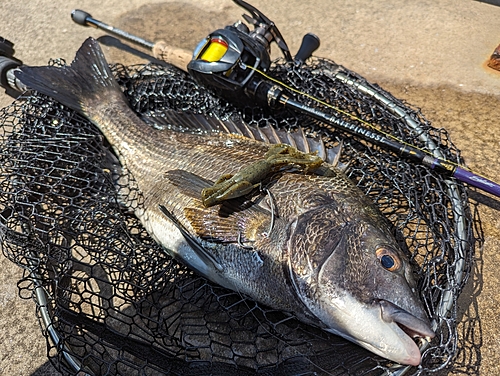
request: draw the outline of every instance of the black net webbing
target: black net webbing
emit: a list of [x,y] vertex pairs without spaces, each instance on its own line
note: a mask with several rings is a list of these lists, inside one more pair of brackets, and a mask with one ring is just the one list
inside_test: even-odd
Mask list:
[[[301,126],[309,133],[323,137],[327,144],[342,141],[341,163],[347,164],[347,173],[375,203],[393,224],[398,239],[406,245],[417,276],[418,286],[437,335],[430,345],[424,348],[422,366],[408,369],[390,363],[340,338],[303,324],[286,314],[270,309],[207,281],[173,260],[152,240],[132,213],[122,206],[118,197],[115,174],[127,175],[117,165],[106,142],[95,126],[65,107],[42,95],[28,96],[1,110],[0,189],[0,224],[3,254],[25,270],[19,293],[33,295],[48,344],[48,355],[54,366],[64,374],[115,375],[342,375],[380,375],[389,370],[397,374],[421,374],[450,366],[457,352],[457,298],[471,270],[474,245],[473,219],[466,191],[461,183],[437,175],[426,167],[413,165],[366,142],[286,110],[271,112],[258,108],[236,108],[195,84],[187,74],[170,66],[149,65],[132,67],[114,66],[114,72],[136,112],[147,115],[173,109],[227,118],[241,116],[251,124],[291,129]],[[417,111],[348,70],[328,60],[315,58],[300,67],[279,61],[273,64],[270,75],[410,143],[455,162],[462,162],[458,152],[443,129],[436,129]],[[310,98],[298,96],[301,101],[317,106]],[[342,113],[344,120],[363,123]]]

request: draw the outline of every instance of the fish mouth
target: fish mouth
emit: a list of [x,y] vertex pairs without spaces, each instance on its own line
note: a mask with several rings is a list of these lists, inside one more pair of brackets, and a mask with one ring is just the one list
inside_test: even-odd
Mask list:
[[429,342],[435,335],[422,309],[416,309],[415,314],[412,314],[391,302],[377,299],[368,304],[361,304],[351,296],[345,295],[341,297],[342,305],[332,304],[335,308],[325,314],[319,315],[317,310],[317,316],[326,326],[325,330],[349,340],[361,346],[375,354],[394,362],[405,365],[418,366],[421,362],[421,352],[416,342],[424,340]]
[[408,364],[416,366],[420,364],[421,357],[419,348],[418,347],[414,340],[421,338],[430,341],[435,335],[428,321],[417,317],[398,306],[386,300],[379,300],[378,302],[380,306],[382,319],[389,324],[392,323],[396,324],[399,329],[398,334],[406,345],[408,350]]
[[411,314],[397,305],[385,300],[380,300],[379,302],[382,313],[382,317],[387,323],[392,321],[399,325],[405,333],[412,338],[422,337],[423,338],[433,338],[435,334],[430,327],[429,323]]

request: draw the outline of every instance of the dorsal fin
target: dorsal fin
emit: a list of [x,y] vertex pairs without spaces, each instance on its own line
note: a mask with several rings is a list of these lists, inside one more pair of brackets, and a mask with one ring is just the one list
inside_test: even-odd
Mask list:
[[315,137],[307,136],[302,128],[292,131],[277,129],[269,125],[262,127],[256,127],[248,124],[240,118],[230,119],[221,119],[215,116],[208,116],[186,112],[181,112],[170,110],[159,113],[143,114],[143,120],[158,128],[166,128],[181,132],[202,133],[219,132],[231,134],[235,134],[270,144],[277,144],[282,143],[290,145],[305,153],[315,153],[328,163],[336,165],[338,157],[341,147],[327,148],[320,137]]

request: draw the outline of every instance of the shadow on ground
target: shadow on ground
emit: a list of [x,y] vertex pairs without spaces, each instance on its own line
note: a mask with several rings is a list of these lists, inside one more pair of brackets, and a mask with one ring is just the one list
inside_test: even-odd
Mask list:
[[43,364],[30,375],[31,376],[59,376],[61,375],[58,371],[57,372],[49,361],[48,361]]

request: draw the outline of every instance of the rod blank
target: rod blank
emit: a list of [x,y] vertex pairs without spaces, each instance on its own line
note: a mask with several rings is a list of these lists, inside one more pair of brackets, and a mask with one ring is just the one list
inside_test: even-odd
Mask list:
[[155,44],[152,42],[131,34],[95,19],[88,13],[82,10],[76,9],[72,11],[71,16],[74,22],[80,25],[85,26],[92,26],[105,31],[116,36],[120,37],[151,50],[152,50]]

